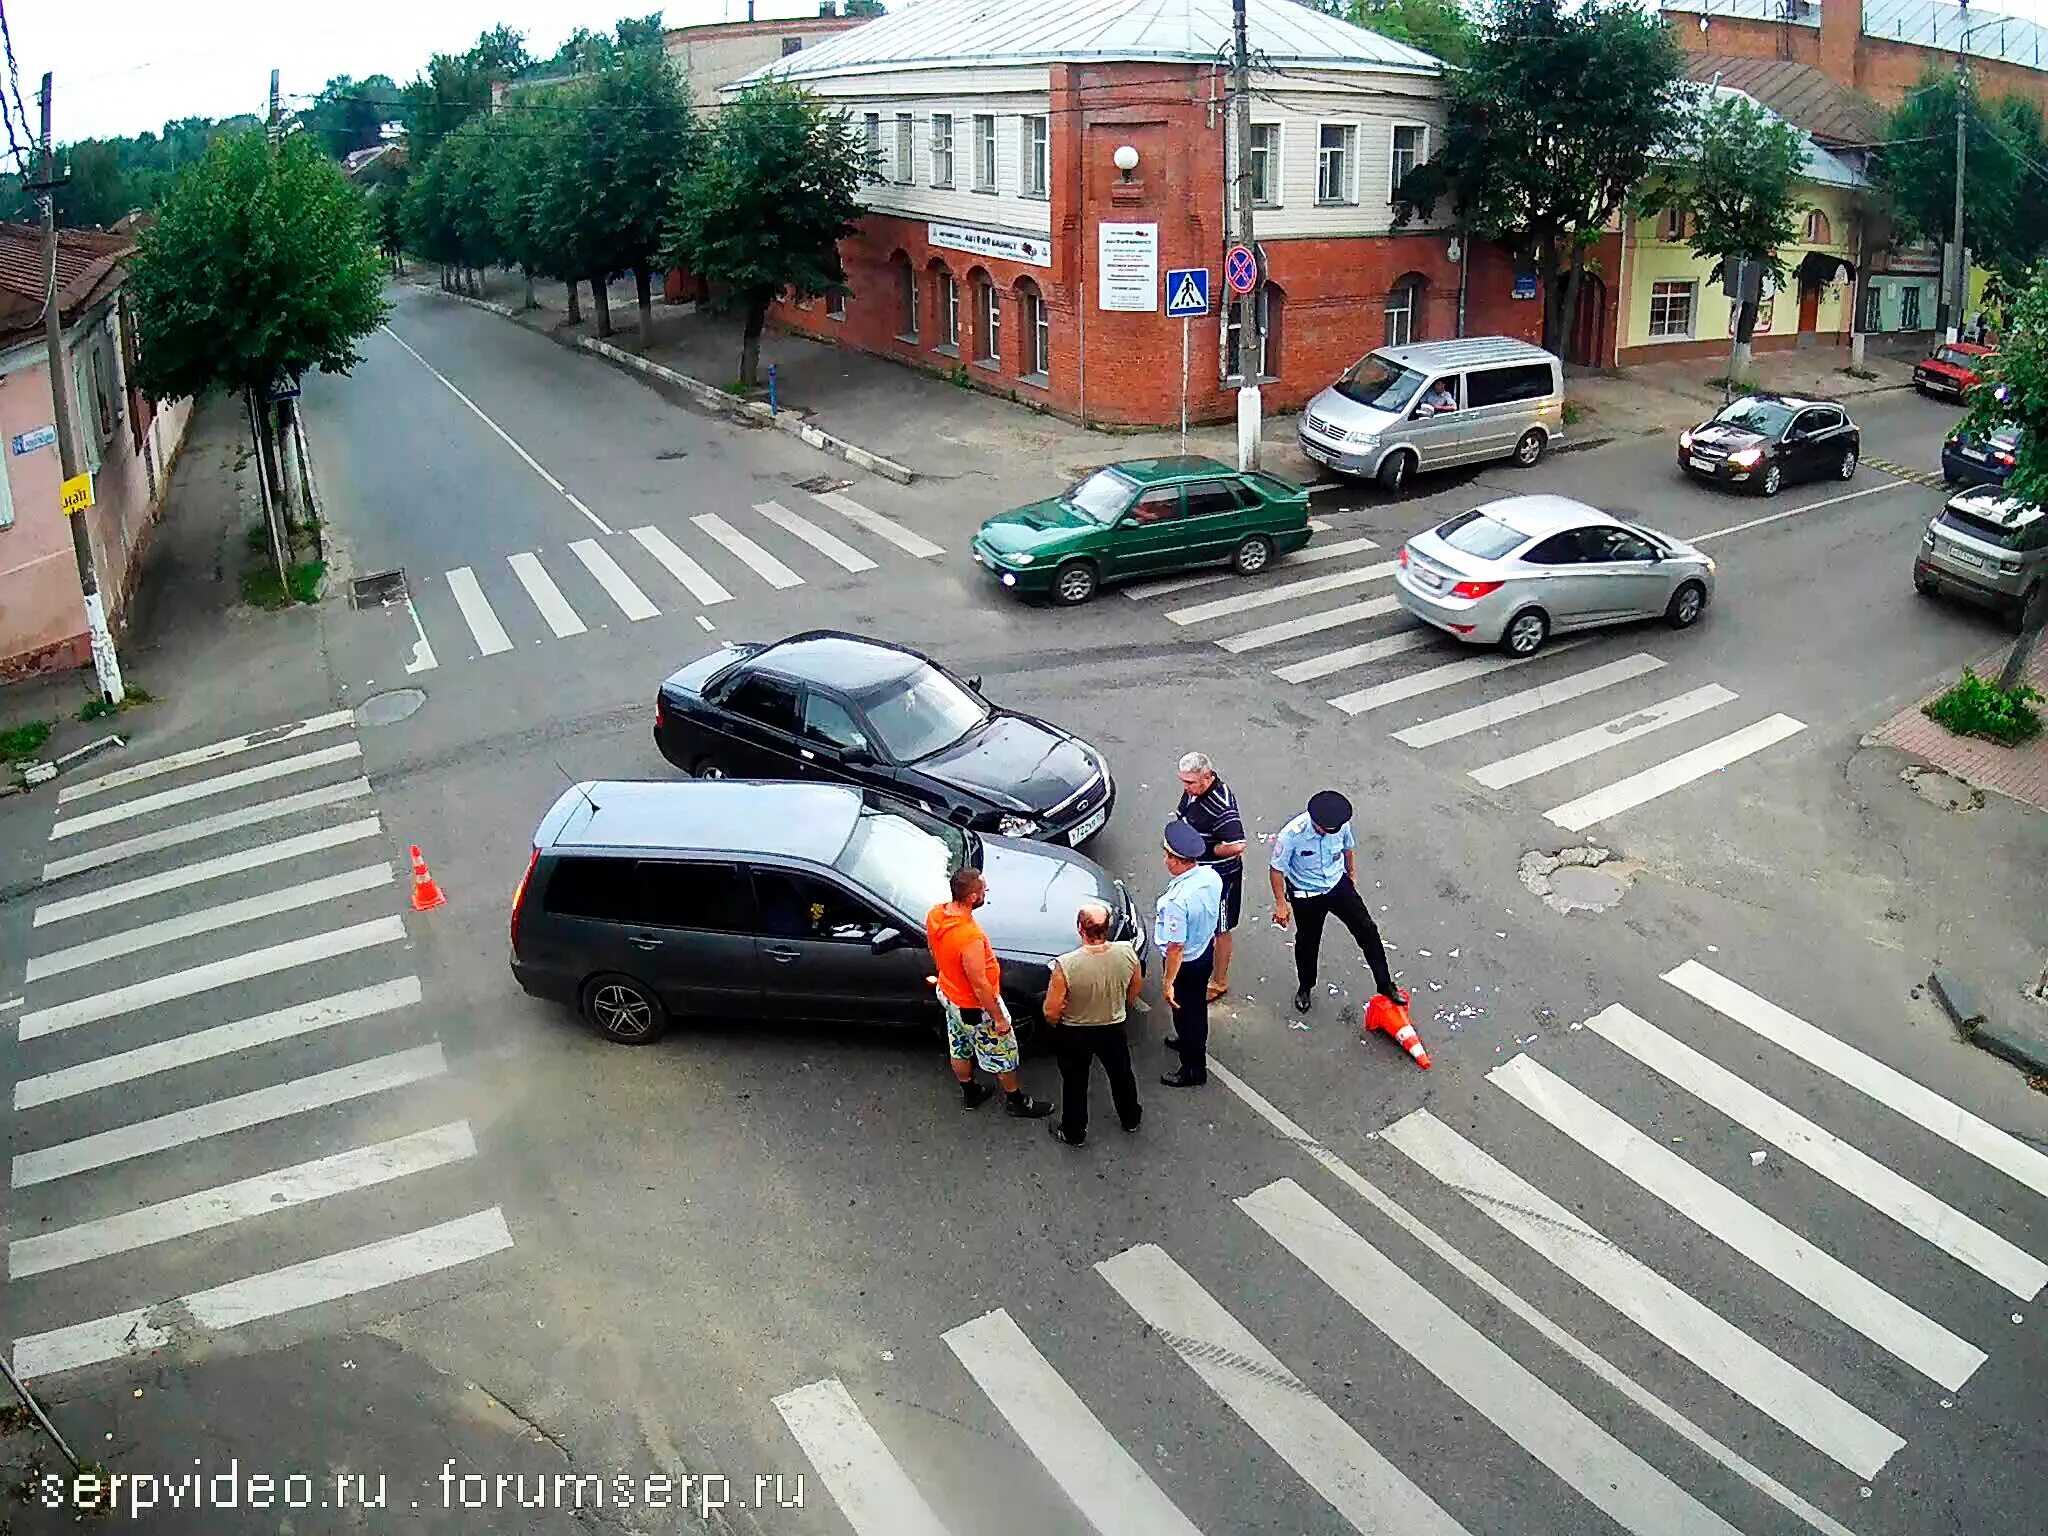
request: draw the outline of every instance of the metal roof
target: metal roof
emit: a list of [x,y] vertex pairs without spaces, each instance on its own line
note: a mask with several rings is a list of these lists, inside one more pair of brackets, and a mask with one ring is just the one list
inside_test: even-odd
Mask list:
[[1886,114],[1871,98],[1840,84],[1813,65],[1786,59],[1762,59],[1714,53],[1687,53],[1686,60],[1689,78],[1706,85],[1718,76],[1721,83],[1746,93],[1780,116],[1811,134],[1824,145],[1871,145],[1884,136]]
[[1815,28],[1820,26],[1820,0],[1662,0],[1663,11],[1691,14],[1704,13],[1710,17],[1721,16],[1733,19],[1770,21]]
[[[1866,178],[1846,161],[1824,148],[1800,125],[1793,123],[1805,144],[1805,161],[1800,174],[1804,180],[1820,185],[1855,188],[1867,185]],[[1750,94],[1724,83],[1701,92],[1698,99],[1699,109],[1704,112],[1717,96],[1736,96],[1749,100],[1767,114],[1781,121],[1790,121]]]
[[[929,68],[1104,61],[1161,61],[1206,64],[1222,58],[1232,35],[1232,0],[909,0],[873,21],[759,68],[735,84],[773,76],[801,80]],[[1434,56],[1288,0],[1246,0],[1248,31],[1259,62],[1275,67],[1436,75],[1444,67]]]
[[[1861,0],[1861,31],[1871,38],[1920,46],[1953,56],[1959,31],[1968,30],[1967,52],[1976,57],[1998,60],[2029,68],[2048,69],[2048,30],[2033,22],[1971,6],[1966,23],[1961,8],[1948,0]],[[1854,4],[1858,0],[1661,0],[1664,12],[1776,22],[1818,28],[1823,3]]]

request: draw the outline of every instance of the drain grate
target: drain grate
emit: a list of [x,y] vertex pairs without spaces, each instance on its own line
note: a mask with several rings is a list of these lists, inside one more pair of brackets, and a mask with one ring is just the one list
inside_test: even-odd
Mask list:
[[358,609],[374,606],[383,606],[405,601],[409,595],[403,569],[394,569],[354,579],[351,588],[352,605]]
[[795,488],[814,495],[823,494],[843,490],[851,484],[849,481],[823,474],[795,482]]

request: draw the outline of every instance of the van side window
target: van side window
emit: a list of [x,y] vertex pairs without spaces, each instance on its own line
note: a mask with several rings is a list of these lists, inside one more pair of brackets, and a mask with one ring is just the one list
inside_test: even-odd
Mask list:
[[545,909],[554,914],[640,926],[696,929],[721,932],[746,931],[750,904],[736,865],[581,857],[561,859],[556,865],[545,890]]
[[1548,364],[1538,363],[1472,370],[1467,376],[1468,409],[1519,401],[1541,399],[1551,394],[1553,387],[1552,370]]

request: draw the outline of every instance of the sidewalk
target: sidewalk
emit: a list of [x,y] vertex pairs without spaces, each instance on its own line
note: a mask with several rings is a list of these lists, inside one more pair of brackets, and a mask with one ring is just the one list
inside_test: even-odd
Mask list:
[[[1724,371],[1726,361],[1693,359],[1596,372],[1568,369],[1567,395],[1584,412],[1576,430],[1614,437],[1658,434],[1694,424],[1723,404],[1723,389],[1708,380]],[[1751,371],[1759,389],[1848,401],[1860,396],[1910,388],[1914,358],[1885,356],[1874,343],[1867,350],[1864,368],[1876,376],[1867,380],[1847,373],[1851,356],[1847,347],[1819,346],[1755,354]]]
[[[1989,741],[1953,735],[1922,712],[1922,706],[1936,694],[1932,693],[1872,731],[1868,743],[1894,747],[1979,789],[1992,791],[2040,811],[2048,811],[2048,732],[2021,746],[2009,748]],[[2025,679],[2048,696],[2048,645],[2037,647]],[[1978,676],[1995,680],[2004,667],[2008,651],[2003,647],[1972,664]]]

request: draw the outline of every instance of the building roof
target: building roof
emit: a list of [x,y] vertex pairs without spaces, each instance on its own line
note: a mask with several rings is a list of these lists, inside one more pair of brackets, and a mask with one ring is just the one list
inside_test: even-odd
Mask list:
[[815,16],[747,21],[724,21],[701,23],[665,29],[663,36],[665,45],[671,48],[682,45],[736,38],[797,33],[832,33],[859,27],[875,18],[865,15]]
[[[1804,180],[1820,185],[1859,189],[1867,185],[1866,178],[1854,167],[1819,144],[1812,134],[1794,121],[1792,126],[1800,131],[1806,150],[1805,160],[1800,174]],[[1791,121],[1746,91],[1737,89],[1725,82],[1716,87],[1711,86],[1700,94],[1699,107],[1702,112],[1719,96],[1733,96],[1748,99],[1768,114],[1782,121]]]
[[[2036,69],[2048,69],[2048,30],[2031,21],[1970,7],[1966,23],[1961,8],[1950,0],[1861,0],[1861,31],[1874,39],[1924,47],[1954,56],[1959,31],[1969,31],[1966,47],[1970,55]],[[1661,0],[1663,12],[1762,21],[1818,28],[1823,0]],[[1859,0],[1832,0],[1832,3],[1855,4]]]
[[1751,58],[1713,53],[1687,53],[1687,71],[1693,80],[1708,84],[1718,76],[1721,83],[1748,94],[1781,117],[1808,132],[1822,145],[1870,145],[1884,137],[1885,113],[1872,99],[1833,80],[1817,67],[1793,60]]
[[[41,226],[0,222],[0,346],[9,344],[40,330],[47,285]],[[132,233],[62,229],[58,231],[57,272],[60,316],[66,321],[116,287],[125,275],[119,262],[135,245]]]
[[1820,26],[1820,0],[1662,0],[1663,11],[1747,20],[1759,20],[1816,28]]
[[[941,67],[1127,61],[1209,63],[1222,57],[1232,34],[1232,0],[908,0],[897,10],[754,71],[744,81],[776,76],[797,80]],[[1246,0],[1248,27],[1261,61],[1272,66],[1435,75],[1442,63],[1422,51],[1287,0]]]

